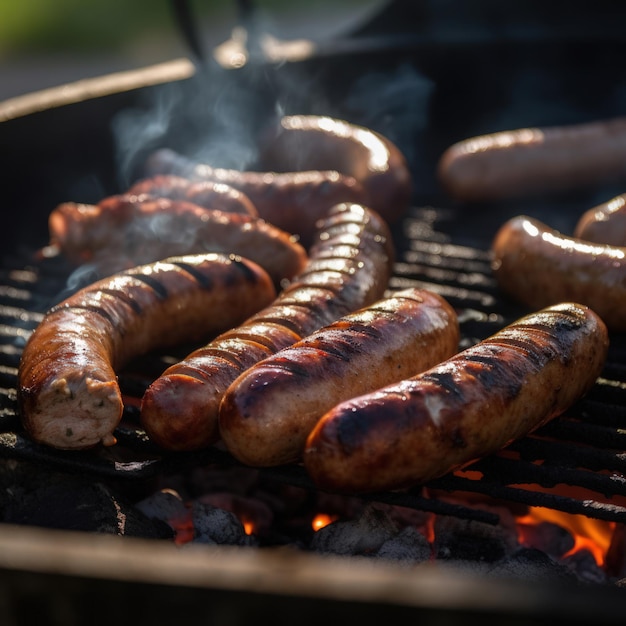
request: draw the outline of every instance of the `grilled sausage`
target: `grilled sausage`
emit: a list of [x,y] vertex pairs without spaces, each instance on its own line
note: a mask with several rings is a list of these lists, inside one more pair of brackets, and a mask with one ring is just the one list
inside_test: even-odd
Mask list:
[[576,301],[591,307],[611,330],[622,331],[626,329],[626,248],[592,243],[566,236],[535,219],[524,216],[517,216],[503,224],[496,234],[492,243],[493,271],[500,288],[513,299],[531,308],[539,308],[564,301]]
[[256,208],[248,197],[240,191],[227,184],[209,181],[193,181],[180,176],[168,175],[160,175],[138,181],[131,186],[126,193],[132,195],[148,195],[154,198],[159,197],[188,201],[208,209],[215,209],[229,213],[243,213],[254,216],[258,215]]
[[357,180],[364,188],[367,194],[369,206],[380,214],[390,223],[396,222],[406,210],[410,203],[412,192],[411,174],[404,156],[393,142],[373,130],[341,120],[325,116],[305,115],[290,115],[281,118],[277,128],[265,134],[261,142],[260,164],[263,168],[278,171],[334,170]]
[[393,251],[391,236],[386,222],[373,211],[356,204],[339,204],[318,225],[317,240],[310,249],[307,267],[281,292],[273,303],[252,316],[241,325],[226,332],[166,370],[146,391],[142,400],[140,417],[146,432],[162,448],[177,450],[188,450],[206,447],[219,439],[218,416],[219,405],[228,387],[247,368],[350,312],[374,302],[384,295],[392,269]]
[[571,190],[593,184],[626,179],[626,117],[575,125],[540,128],[525,128],[488,134],[467,139],[450,146],[442,155],[438,164],[438,176],[443,188],[453,197],[462,201],[479,201],[518,197],[547,192]]
[[151,155],[146,164],[147,175],[170,174],[186,177],[195,181],[212,181],[227,184],[239,190],[251,199],[260,217],[287,232],[299,235],[304,246],[308,247],[314,238],[317,221],[325,216],[331,207],[342,202],[351,202],[367,204],[368,197],[362,185],[353,178],[334,171],[307,171],[287,173],[242,171],[212,167],[189,159],[169,149],[160,149]]
[[216,254],[176,257],[154,264],[142,266],[100,281],[82,289],[50,309],[30,337],[23,352],[19,368],[18,400],[24,427],[34,440],[60,449],[77,449],[93,447],[100,442],[107,446],[115,443],[114,430],[122,417],[123,405],[115,371],[137,355],[182,342],[199,340],[218,333],[241,321],[274,299],[275,291],[270,278],[259,266],[247,260]]
[[256,364],[237,378],[227,390],[219,409],[219,425],[222,439],[230,452],[243,463],[254,466],[272,466],[300,460],[308,434],[323,414],[342,401],[414,375],[455,354],[458,348],[459,324],[454,310],[441,296],[419,289],[409,287],[346,316]]
[[49,215],[50,245],[56,247],[75,264],[91,263],[102,273],[111,273],[175,255],[214,252],[239,254],[261,265],[271,276],[277,287],[283,279],[289,279],[304,268],[307,257],[306,250],[289,234],[259,218],[246,214],[208,210],[185,201],[124,194],[107,198],[96,206],[64,202]]
[[304,454],[305,468],[319,488],[342,492],[370,492],[408,487],[426,482],[463,466],[476,459],[495,452],[529,433],[566,410],[589,390],[602,370],[608,347],[607,330],[600,318],[588,308],[574,303],[562,303],[522,318],[490,337],[417,376],[341,403],[323,416],[308,438]]
[[608,201],[590,209],[582,215],[576,225],[574,232],[574,237],[587,241],[618,246],[626,246],[626,193],[615,197]]

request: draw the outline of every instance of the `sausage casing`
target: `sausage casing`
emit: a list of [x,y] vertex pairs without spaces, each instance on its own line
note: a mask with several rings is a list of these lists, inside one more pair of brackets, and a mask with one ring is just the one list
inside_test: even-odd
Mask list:
[[107,446],[116,442],[113,432],[122,417],[123,405],[115,371],[134,357],[152,350],[201,339],[223,331],[273,300],[275,290],[270,278],[259,266],[247,260],[216,254],[183,256],[135,268],[89,285],[51,308],[29,338],[22,354],[19,368],[18,399],[23,425],[34,440],[57,448],[75,449],[92,447],[100,442]]
[[449,147],[440,157],[437,173],[442,186],[452,197],[464,201],[486,201],[526,196],[534,194],[573,190],[584,186],[626,179],[626,116],[574,125],[539,128],[524,128],[493,133],[465,139]]
[[240,191],[227,184],[211,181],[193,181],[180,176],[170,175],[158,175],[137,181],[127,191],[127,195],[147,195],[153,198],[160,197],[176,200],[184,200],[208,209],[219,210],[228,213],[242,213],[258,217],[258,212],[250,199]]
[[626,331],[626,248],[593,243],[566,236],[535,219],[525,216],[517,216],[503,224],[496,234],[492,243],[493,267],[494,274],[501,289],[513,299],[531,308],[539,308],[564,301],[574,301],[591,307],[603,320],[611,330]]
[[107,198],[96,206],[64,202],[49,215],[50,244],[56,247],[74,264],[89,263],[102,274],[108,274],[173,256],[213,252],[238,254],[259,264],[269,273],[277,286],[285,279],[290,279],[305,267],[307,252],[292,235],[255,216],[206,209],[186,201],[124,194]]
[[394,223],[406,210],[409,205],[412,193],[412,180],[406,159],[397,146],[386,137],[368,128],[328,116],[304,115],[289,115],[281,118],[276,130],[267,133],[261,143],[260,165],[265,168],[283,172],[295,170],[305,171],[322,170],[334,170],[359,182],[367,192],[368,204],[390,223]]
[[239,376],[227,390],[219,409],[219,425],[222,439],[229,451],[242,462],[254,466],[272,466],[300,460],[307,436],[319,418],[339,402],[416,374],[453,355],[458,350],[459,326],[455,311],[442,297],[421,289],[410,288],[395,293],[344,317],[258,363]]
[[619,246],[626,246],[626,194],[621,194],[588,210],[581,216],[576,225],[573,234],[575,238],[591,242]]
[[490,337],[417,376],[341,403],[323,416],[308,438],[304,455],[305,468],[319,488],[342,492],[372,492],[406,487],[426,482],[463,466],[476,459],[495,452],[532,431],[566,410],[589,390],[602,370],[608,347],[607,330],[600,318],[588,308],[574,303],[562,303],[523,317]]
[[310,171],[279,173],[275,172],[243,171],[212,167],[206,164],[193,161],[170,149],[160,149],[150,156],[146,165],[147,175],[164,174],[173,174],[197,181],[209,181],[224,183],[237,189],[249,197],[261,217],[281,229],[299,236],[306,248],[315,236],[317,221],[323,218],[332,206],[344,202],[367,203],[368,196],[362,185],[355,179],[335,171]]
[[166,449],[187,450],[205,447],[219,440],[218,411],[224,393],[237,376],[256,363],[341,317],[381,298],[387,287],[393,263],[393,246],[390,232],[385,220],[368,208],[352,204],[340,204],[333,208],[325,219],[318,224],[317,240],[310,249],[308,265],[271,304],[253,315],[242,324],[225,332],[165,371],[146,391],[142,400],[140,417],[145,430],[155,443]]

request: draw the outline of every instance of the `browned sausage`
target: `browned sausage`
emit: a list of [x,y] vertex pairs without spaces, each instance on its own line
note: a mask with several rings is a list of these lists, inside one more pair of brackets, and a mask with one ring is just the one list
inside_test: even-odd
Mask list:
[[209,181],[193,181],[180,176],[168,175],[160,175],[144,179],[134,183],[126,193],[133,195],[145,195],[188,201],[208,209],[215,209],[230,213],[244,213],[254,216],[258,215],[256,208],[248,197],[240,191],[226,184]]
[[290,115],[281,118],[277,128],[266,133],[261,144],[260,166],[264,168],[282,172],[316,170],[335,170],[358,181],[364,188],[368,196],[368,206],[375,210],[390,223],[394,223],[404,214],[410,203],[412,192],[412,179],[405,157],[392,141],[371,129],[327,116],[305,115]]
[[220,433],[228,450],[243,463],[254,466],[272,466],[300,460],[308,434],[323,414],[342,401],[414,375],[455,354],[458,350],[459,326],[455,311],[442,297],[421,289],[410,288],[398,292],[344,317],[258,363],[239,376],[228,389],[221,403],[219,414]]
[[589,390],[601,372],[608,349],[608,331],[598,316],[586,307],[572,303],[563,303],[522,318],[490,337],[417,376],[339,404],[321,419],[308,438],[304,455],[305,467],[318,487],[339,492],[372,492],[406,487],[426,482],[499,450],[514,440],[524,436],[566,410]]
[[504,223],[496,234],[492,244],[493,270],[500,288],[512,298],[531,308],[539,308],[564,301],[576,301],[591,307],[611,330],[622,331],[626,329],[626,248],[596,244],[566,236],[535,219],[524,216],[518,216]]
[[391,273],[393,253],[391,236],[386,222],[373,211],[356,204],[343,204],[335,206],[319,224],[316,241],[309,251],[309,260],[306,268],[281,292],[273,303],[249,318],[245,323],[226,332],[166,370],[147,390],[142,400],[141,421],[148,435],[163,448],[178,450],[196,449],[208,446],[219,439],[218,408],[224,394],[236,377],[249,367],[348,313],[374,302],[384,294]]
[[626,179],[626,116],[583,124],[542,128],[524,128],[473,137],[454,144],[443,153],[438,164],[438,176],[443,188],[453,197],[463,201],[493,200],[525,196],[533,194],[574,189],[593,184]]
[[198,181],[212,181],[227,184],[239,190],[251,199],[258,212],[259,216],[287,232],[299,235],[304,246],[308,247],[314,236],[316,222],[324,216],[332,206],[342,202],[353,202],[367,204],[368,197],[362,185],[352,177],[345,176],[335,171],[306,171],[291,173],[257,172],[215,168],[203,163],[197,163],[169,149],[160,149],[151,155],[146,164],[147,175],[164,174],[174,174]]
[[124,194],[107,198],[96,206],[64,202],[49,215],[50,244],[59,248],[62,253],[75,264],[89,262],[104,275],[171,256],[209,252],[218,252],[239,254],[261,265],[270,275],[277,287],[282,280],[291,278],[304,268],[307,258],[306,250],[289,234],[257,217],[241,213],[226,213],[216,210],[208,210],[185,201]]
[[602,243],[617,246],[626,246],[626,193],[615,197],[608,201],[590,209],[582,215],[576,225],[574,232],[574,237],[596,243]]
[[225,255],[209,254],[174,258],[153,264],[142,266],[97,282],[77,292],[48,311],[29,339],[22,354],[19,370],[18,400],[24,427],[35,441],[63,449],[91,448],[100,442],[107,446],[115,443],[114,431],[122,416],[123,406],[115,372],[133,357],[155,349],[204,338],[222,331],[243,320],[275,298],[275,290],[269,277],[259,266],[247,260]]

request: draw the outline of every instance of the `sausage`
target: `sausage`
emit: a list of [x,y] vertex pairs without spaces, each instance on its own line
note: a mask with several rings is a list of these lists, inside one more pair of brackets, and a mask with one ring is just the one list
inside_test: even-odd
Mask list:
[[609,329],[620,332],[626,329],[626,248],[590,243],[564,235],[535,219],[525,216],[517,216],[504,223],[495,235],[491,247],[493,271],[500,289],[516,301],[535,309],[564,301],[576,301],[591,307],[603,320]]
[[22,354],[18,374],[18,402],[23,425],[34,441],[62,449],[89,448],[101,443],[106,446],[115,444],[114,430],[122,417],[123,404],[115,372],[132,358],[150,351],[188,341],[196,341],[218,333],[241,321],[274,299],[275,290],[268,274],[252,261],[218,254],[184,256],[138,267],[91,284],[51,308],[29,338]]
[[342,318],[254,365],[235,380],[226,392],[219,410],[219,426],[222,439],[228,450],[240,461],[251,466],[273,466],[300,460],[308,434],[322,415],[340,402],[418,373],[457,353],[460,335],[458,319],[453,308],[441,296],[416,288],[409,288],[393,294]]
[[589,390],[602,370],[608,348],[607,328],[591,309],[575,303],[562,303],[525,316],[481,342],[416,376],[339,404],[324,415],[308,437],[304,453],[304,466],[319,489],[349,493],[368,492],[404,488],[424,483],[497,451],[561,414]]
[[316,240],[310,249],[307,266],[271,304],[253,315],[242,324],[225,332],[168,369],[148,387],[142,399],[140,415],[141,422],[149,437],[162,448],[175,450],[190,450],[204,448],[219,440],[218,409],[224,393],[237,376],[256,363],[290,345],[344,315],[372,303],[383,296],[391,274],[394,251],[389,227],[383,219],[373,211],[360,205],[344,203],[333,207],[326,218],[320,221]]
[[285,279],[289,279],[304,268],[308,253],[291,235],[257,217],[241,213],[227,213],[216,210],[208,210],[185,201],[124,194],[107,198],[96,206],[65,202],[53,210],[49,218],[50,245],[56,247],[75,264],[91,263],[103,273],[111,273],[175,255],[211,252],[234,253],[255,261],[269,273],[277,286]]
[[574,125],[540,128],[524,128],[493,133],[466,139],[451,146],[442,154],[437,165],[437,175],[443,189],[453,198],[467,202],[486,201],[527,196],[546,192],[565,191],[606,182],[626,179],[626,116],[610,119]]
[[590,209],[581,216],[574,229],[574,237],[588,241],[616,246],[626,246],[626,193],[615,197],[608,201]]
[[209,181],[193,181],[180,176],[170,175],[159,175],[143,179],[136,182],[125,193],[132,195],[148,195],[152,197],[162,197],[174,200],[182,200],[190,202],[208,209],[215,209],[229,213],[243,213],[254,216],[258,216],[258,212],[249,198],[240,191],[227,184]]
[[245,171],[217,168],[191,160],[167,148],[156,150],[148,159],[146,165],[146,175],[171,174],[186,177],[195,181],[212,181],[227,184],[239,190],[250,198],[262,218],[287,232],[299,235],[304,246],[308,247],[315,235],[317,221],[325,216],[331,207],[341,202],[350,202],[367,204],[368,196],[362,185],[353,178],[334,171],[309,171],[282,173]]
[[368,198],[368,205],[379,213],[391,224],[395,223],[404,213],[408,207],[412,196],[412,179],[406,159],[397,146],[387,138],[371,129],[327,116],[305,115],[291,115],[280,118],[277,128],[273,128],[262,137],[259,161],[262,168],[279,171],[334,170],[357,180],[364,188]]

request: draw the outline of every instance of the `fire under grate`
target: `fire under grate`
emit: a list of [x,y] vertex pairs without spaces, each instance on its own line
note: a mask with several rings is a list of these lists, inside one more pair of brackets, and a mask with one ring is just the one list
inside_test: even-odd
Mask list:
[[[626,342],[620,337],[611,337],[609,356],[603,372],[591,392],[564,415],[497,454],[478,461],[462,470],[413,489],[359,496],[365,499],[494,524],[499,523],[498,514],[446,500],[436,495],[458,492],[484,495],[500,500],[553,509],[608,521],[626,522],[626,396]],[[123,421],[116,433],[119,444],[113,448],[65,452],[36,444],[23,434],[17,413],[16,400],[17,367],[24,342],[40,320],[43,312],[66,290],[69,268],[61,258],[38,259],[31,249],[15,253],[0,271],[0,454],[2,458],[30,462],[43,471],[48,467],[101,479],[140,481],[164,474],[208,464],[230,467],[239,463],[218,445],[206,450],[189,453],[167,453],[156,448],[137,425],[137,403],[144,389],[175,355],[151,356],[139,360],[120,374],[120,384],[128,402]],[[454,211],[429,207],[412,207],[397,230],[398,250],[395,270],[389,286],[393,291],[413,284],[442,294],[459,312],[463,348],[485,338],[526,312],[502,297],[491,274],[489,254],[484,242],[466,244],[455,232]],[[315,491],[315,487],[299,464],[259,470],[265,478]]]

